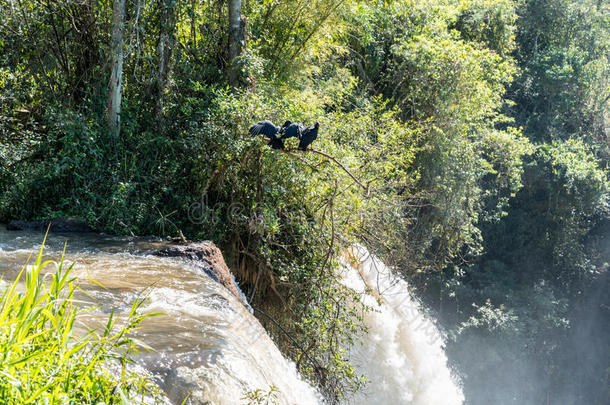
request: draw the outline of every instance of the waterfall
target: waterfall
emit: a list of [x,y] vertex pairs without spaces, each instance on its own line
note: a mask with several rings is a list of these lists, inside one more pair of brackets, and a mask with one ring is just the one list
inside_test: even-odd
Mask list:
[[[167,394],[171,403],[179,404],[188,396],[190,404],[236,405],[248,403],[243,396],[257,389],[267,393],[272,385],[278,388],[278,404],[312,405],[324,403],[318,392],[299,376],[294,363],[285,358],[257,320],[235,295],[203,273],[197,267],[178,259],[153,256],[147,254],[165,244],[158,240],[90,234],[64,234],[48,236],[45,259],[58,260],[67,238],[67,260],[77,263],[73,272],[86,294],[81,299],[92,302],[96,310],[87,313],[86,327],[102,326],[113,308],[120,315],[128,312],[134,299],[144,290],[149,298],[146,311],[161,312],[166,315],[145,320],[136,337],[153,350],[139,355],[138,363]],[[346,400],[346,404],[377,404],[456,405],[462,403],[463,396],[448,368],[441,335],[408,292],[408,285],[362,247],[356,246],[345,256],[340,270],[343,284],[362,294],[362,300],[371,310],[362,315],[368,331],[350,351],[350,358],[359,374],[365,374],[368,382],[361,393]],[[8,232],[0,228],[0,276],[7,281],[13,279],[30,254],[39,248],[43,235],[33,232]],[[91,278],[104,286],[92,283]]]
[[443,348],[443,340],[436,326],[427,318],[418,302],[410,295],[407,283],[362,246],[355,246],[345,254],[342,263],[342,281],[344,285],[362,294],[362,301],[370,310],[363,313],[363,319],[368,331],[351,351],[350,358],[358,373],[365,375],[368,382],[363,390],[350,400],[349,404],[372,404],[455,405],[463,403],[464,398],[455,378],[451,374]]

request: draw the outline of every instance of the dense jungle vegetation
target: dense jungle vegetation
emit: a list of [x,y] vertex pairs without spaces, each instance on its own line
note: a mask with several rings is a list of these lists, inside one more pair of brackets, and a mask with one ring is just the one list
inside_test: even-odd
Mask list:
[[[192,239],[212,239],[219,245],[253,305],[270,313],[295,338],[300,348],[266,318],[261,318],[285,352],[330,399],[340,399],[363,383],[346,359],[343,348],[356,337],[359,321],[346,302],[357,299],[336,285],[333,269],[342,248],[359,241],[406,277],[447,334],[447,351],[452,365],[461,378],[468,404],[606,404],[610,402],[609,188],[610,6],[602,0],[201,0],[0,0],[0,221],[68,216],[83,218],[96,230],[125,234],[175,236],[180,232]],[[250,125],[262,120],[320,122],[320,135],[312,148],[325,154],[274,151],[247,133]]]

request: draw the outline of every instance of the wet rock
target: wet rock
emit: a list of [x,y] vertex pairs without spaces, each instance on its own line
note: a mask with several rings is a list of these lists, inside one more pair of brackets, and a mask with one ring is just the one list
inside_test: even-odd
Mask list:
[[55,219],[36,221],[12,221],[7,224],[6,229],[9,230],[19,230],[42,231],[46,231],[50,224],[49,232],[92,232],[92,230],[85,221],[77,218],[55,218]]
[[[180,366],[175,369],[169,371],[168,375],[165,380],[165,384],[168,396],[176,401],[176,403],[181,403],[184,398],[188,398],[187,404],[192,405],[216,405],[226,403],[221,399],[218,401],[220,394],[215,391],[215,387],[201,382],[206,381],[205,378],[210,376],[199,375],[199,370],[184,366]],[[210,396],[214,398],[214,401],[210,400]]]
[[234,282],[229,269],[224,260],[222,253],[213,242],[207,241],[196,243],[191,243],[187,245],[179,245],[164,247],[152,253],[156,255],[164,257],[177,257],[192,261],[196,266],[201,268],[207,275],[224,286],[238,298],[241,299]]

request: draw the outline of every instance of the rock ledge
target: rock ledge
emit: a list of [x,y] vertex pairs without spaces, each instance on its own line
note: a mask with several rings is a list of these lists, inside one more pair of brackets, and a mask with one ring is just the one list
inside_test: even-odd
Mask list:
[[177,257],[192,261],[192,263],[203,270],[210,277],[224,286],[241,301],[241,299],[234,282],[229,269],[224,260],[222,253],[212,241],[205,241],[204,242],[192,243],[183,246],[179,245],[165,247],[158,250],[152,254],[164,257]]

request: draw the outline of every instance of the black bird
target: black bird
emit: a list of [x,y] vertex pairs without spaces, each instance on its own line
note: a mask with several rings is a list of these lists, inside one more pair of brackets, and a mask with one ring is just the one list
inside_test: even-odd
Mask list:
[[273,139],[277,137],[277,133],[282,129],[276,126],[272,122],[268,120],[264,120],[250,127],[249,132],[252,136],[263,135],[270,139]]
[[300,123],[291,123],[281,131],[283,134],[281,137],[282,140],[287,139],[293,137],[300,139],[303,129],[304,131],[304,126]]
[[303,150],[301,151],[306,151],[308,146],[317,138],[319,128],[319,124],[317,121],[312,127],[308,127],[303,130],[301,134],[298,149]]

